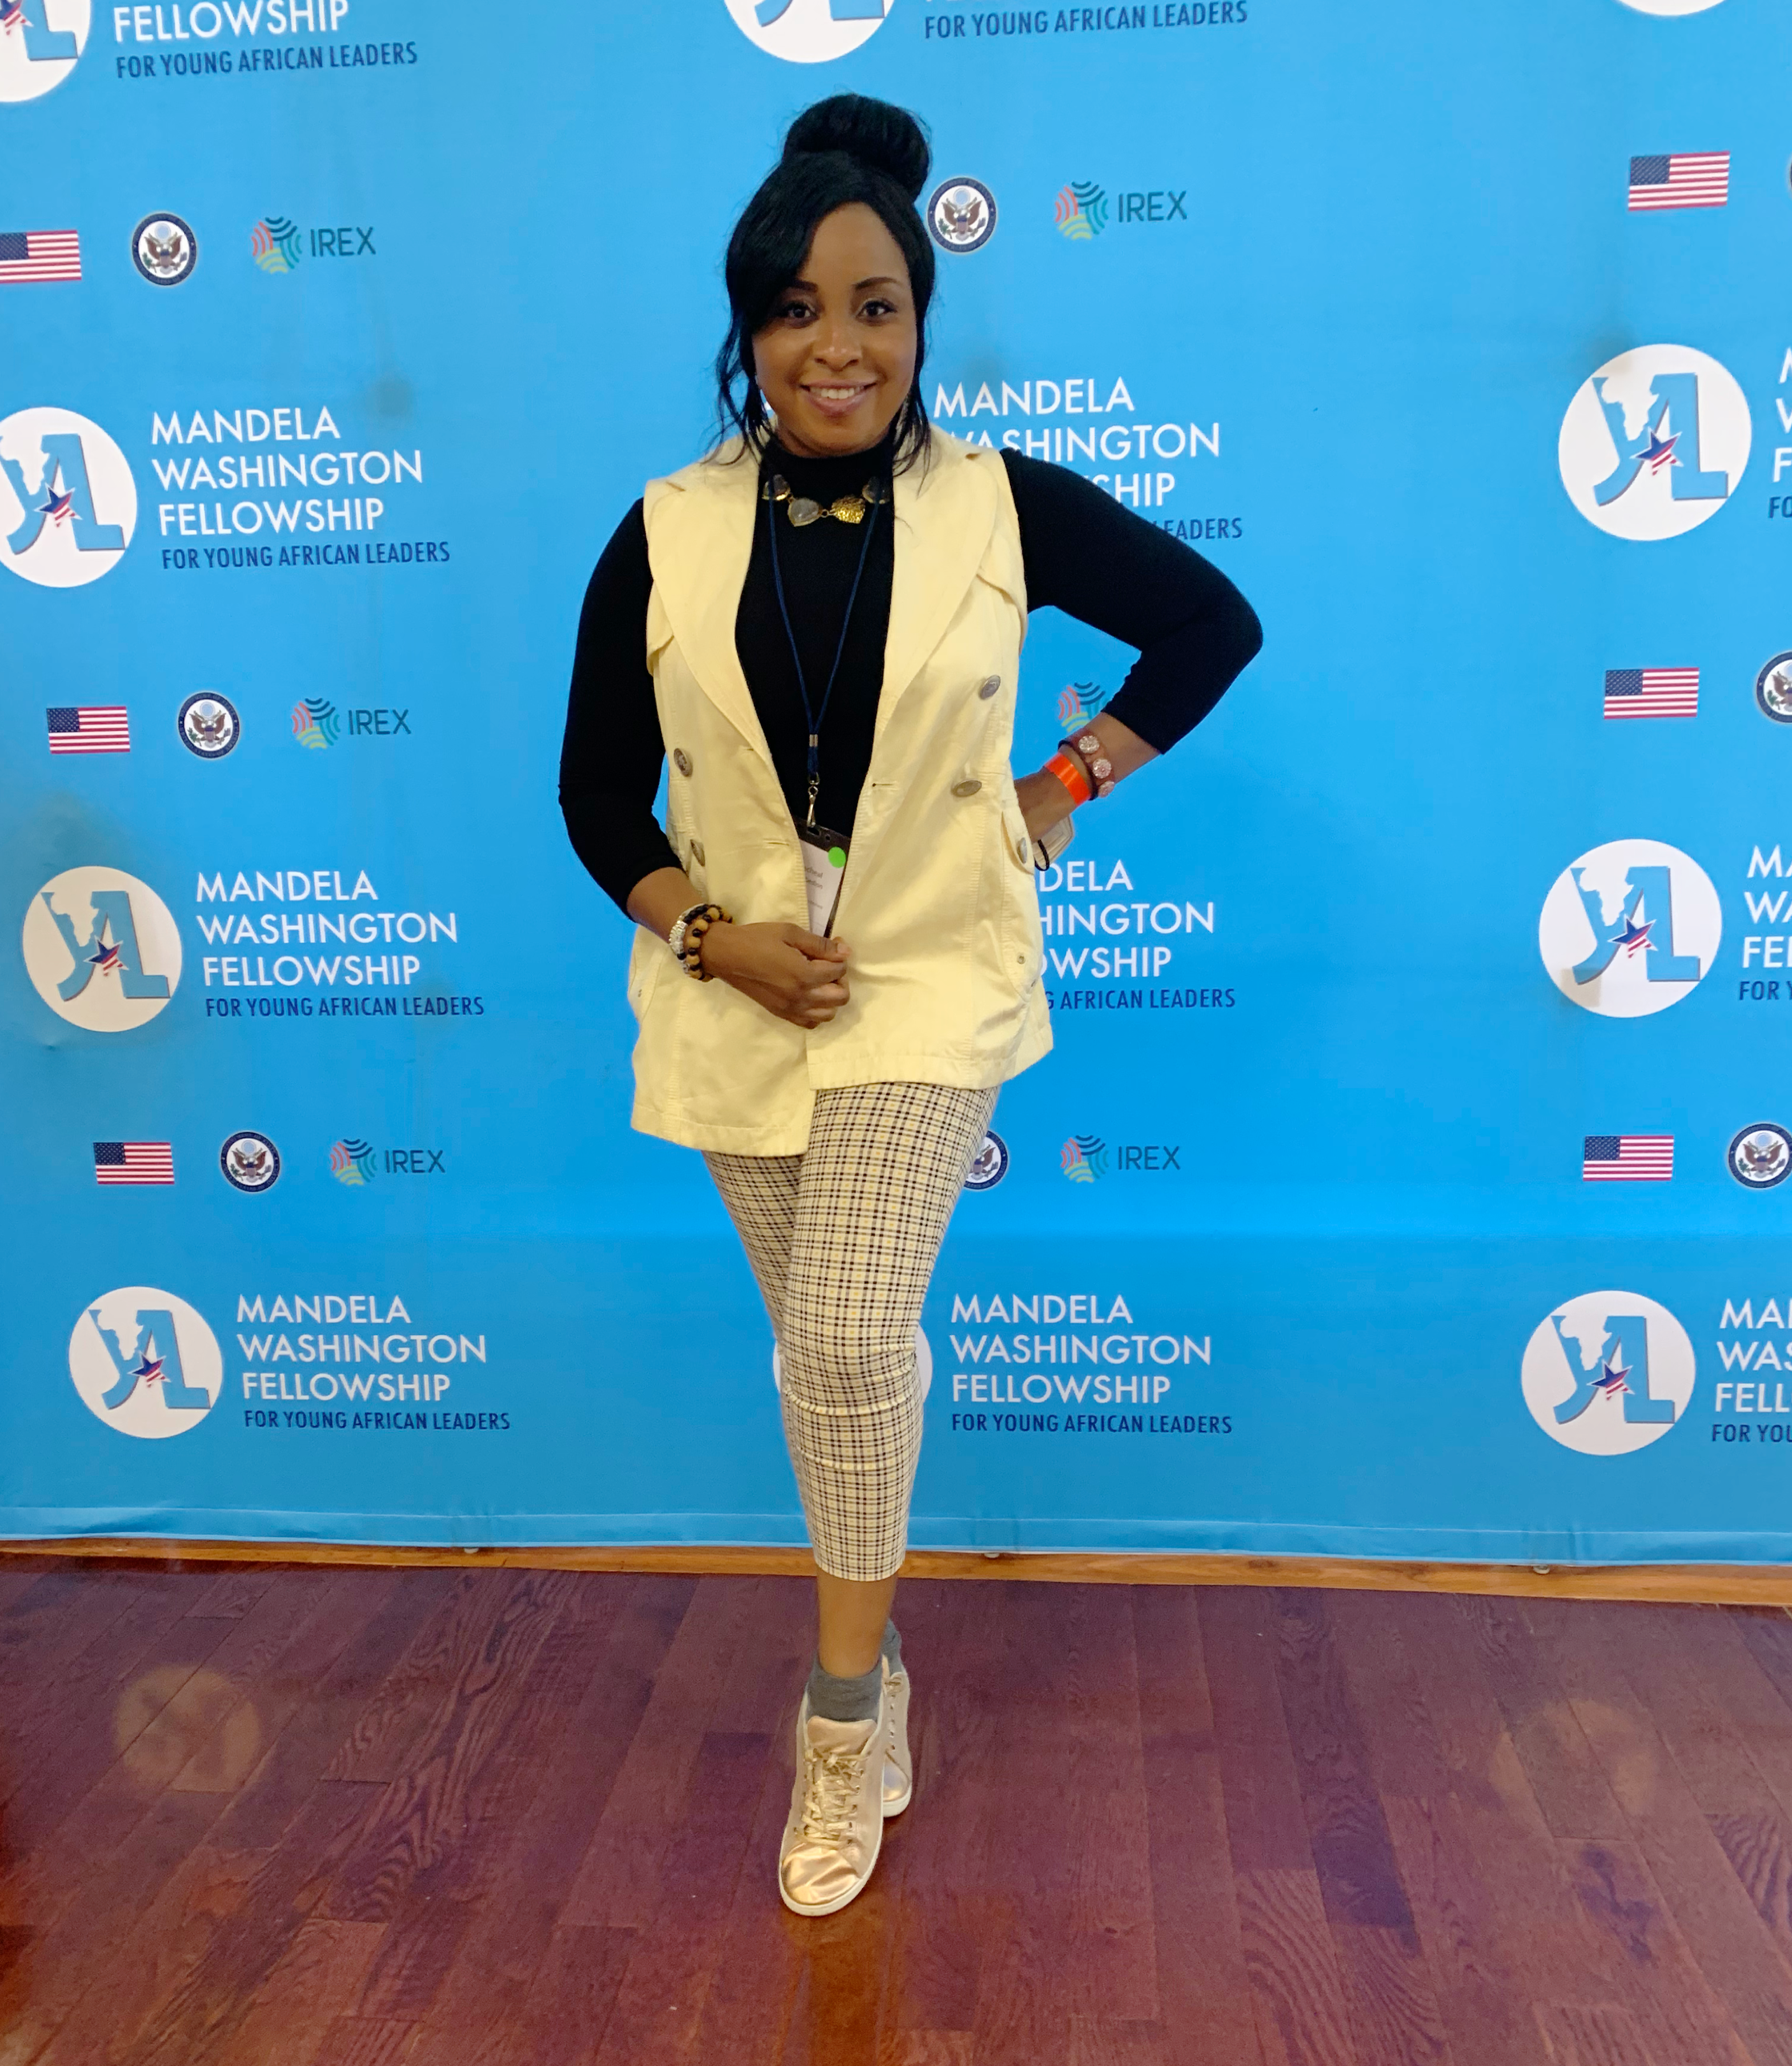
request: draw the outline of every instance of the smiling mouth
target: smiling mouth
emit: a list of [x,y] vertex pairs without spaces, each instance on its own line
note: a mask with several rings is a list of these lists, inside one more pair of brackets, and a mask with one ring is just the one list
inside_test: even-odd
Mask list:
[[849,404],[871,391],[872,383],[845,385],[807,384],[803,391],[812,400],[825,404],[837,406]]

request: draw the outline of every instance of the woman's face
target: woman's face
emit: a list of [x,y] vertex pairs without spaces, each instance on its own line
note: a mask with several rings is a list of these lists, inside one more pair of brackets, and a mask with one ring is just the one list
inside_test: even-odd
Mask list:
[[757,382],[786,449],[802,456],[839,456],[870,448],[881,440],[913,384],[918,329],[907,266],[894,237],[872,207],[856,202],[834,211],[819,222],[798,277],[778,297],[768,322],[752,338],[752,354]]

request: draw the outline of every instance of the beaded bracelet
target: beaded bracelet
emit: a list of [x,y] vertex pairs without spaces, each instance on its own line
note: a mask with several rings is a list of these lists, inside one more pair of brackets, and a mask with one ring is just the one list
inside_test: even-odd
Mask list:
[[1061,741],[1060,751],[1066,747],[1078,755],[1083,765],[1093,796],[1099,798],[1110,794],[1115,785],[1112,764],[1098,735],[1090,730],[1078,735],[1074,739]]
[[1089,779],[1080,761],[1060,750],[1046,763],[1043,772],[1052,775],[1065,789],[1074,808],[1089,801],[1093,793]]
[[687,975],[694,975],[699,983],[713,983],[716,979],[702,965],[702,938],[712,926],[731,926],[734,921],[719,905],[700,905],[684,921],[684,942],[678,958]]

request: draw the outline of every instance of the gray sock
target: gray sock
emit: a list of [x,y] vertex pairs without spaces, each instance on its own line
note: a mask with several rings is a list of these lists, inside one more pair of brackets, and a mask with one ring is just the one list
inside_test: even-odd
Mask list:
[[888,1664],[891,1675],[900,1675],[903,1669],[901,1642],[899,1632],[892,1621],[887,1621],[881,1646],[881,1657]]
[[881,1696],[882,1678],[881,1661],[860,1677],[837,1677],[826,1671],[816,1659],[808,1680],[807,1692],[810,1714],[841,1723],[861,1722],[876,1717]]

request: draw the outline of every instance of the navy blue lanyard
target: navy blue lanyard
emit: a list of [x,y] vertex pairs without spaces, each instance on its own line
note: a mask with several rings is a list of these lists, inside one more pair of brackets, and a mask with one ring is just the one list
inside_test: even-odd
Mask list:
[[812,705],[799,650],[787,605],[777,542],[776,501],[769,493],[767,499],[769,544],[775,592],[791,655],[807,727],[807,826],[814,828],[819,782],[819,772],[820,727],[834,689],[881,498],[870,501],[861,549],[847,600],[834,658],[819,709]]

